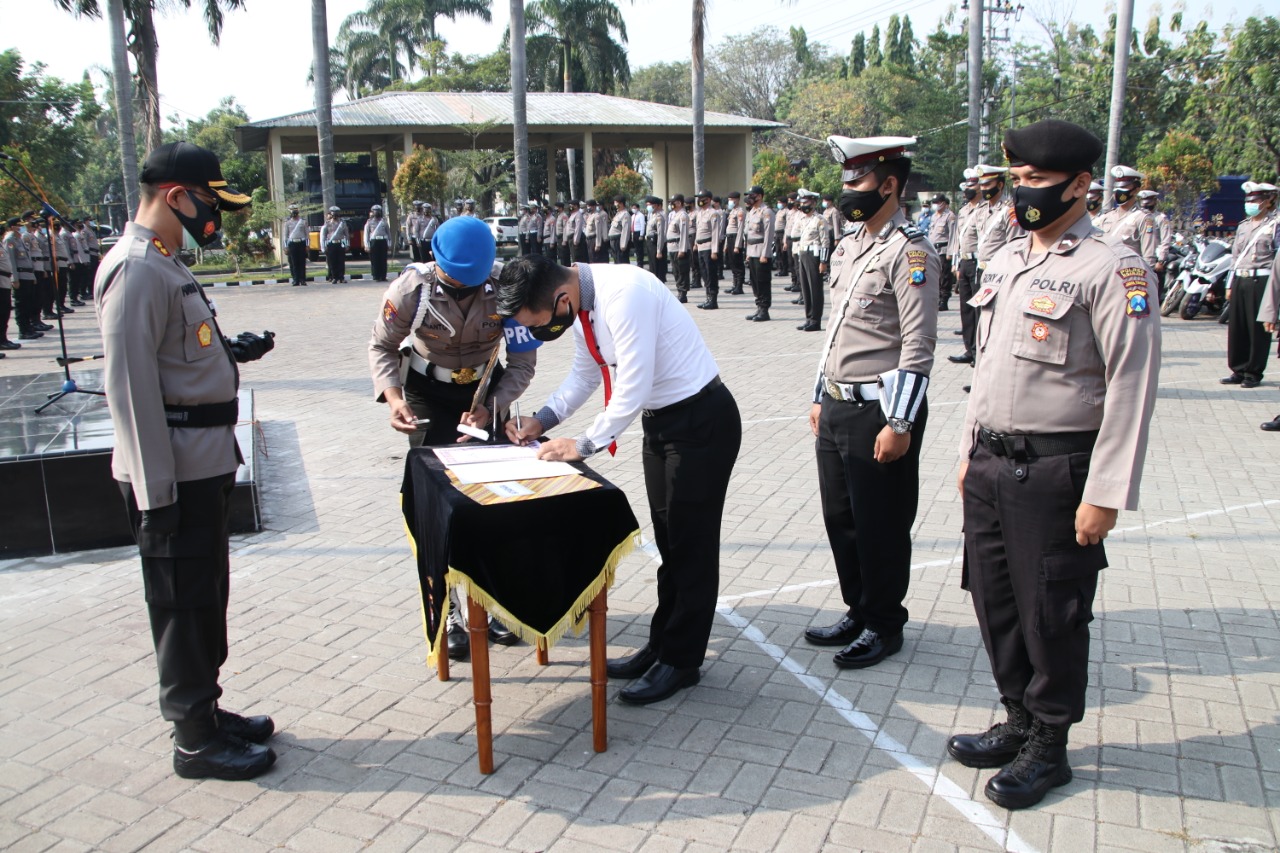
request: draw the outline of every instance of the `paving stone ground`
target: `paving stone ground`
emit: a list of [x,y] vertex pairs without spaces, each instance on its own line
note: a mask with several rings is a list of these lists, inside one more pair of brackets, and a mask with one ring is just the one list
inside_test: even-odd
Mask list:
[[[1165,321],[1164,366],[1140,511],[1122,514],[1098,592],[1088,711],[1070,737],[1075,780],[1033,810],[1010,814],[985,801],[981,789],[993,771],[967,770],[944,756],[948,735],[989,725],[997,699],[968,596],[959,589],[960,507],[954,482],[968,368],[944,361],[960,349],[957,312],[943,313],[925,445],[906,648],[872,671],[845,672],[799,638],[803,626],[836,618],[840,603],[820,515],[806,400],[823,336],[795,331],[802,314],[777,287],[773,323],[746,324],[749,297],[722,296],[720,312],[692,311],[742,409],[745,435],[723,523],[722,597],[701,685],[655,706],[634,709],[609,699],[609,751],[592,753],[586,640],[566,639],[541,669],[527,646],[493,651],[496,773],[477,773],[469,666],[454,665],[454,681],[441,684],[425,666],[417,588],[397,504],[405,445],[371,397],[365,346],[382,287],[354,284],[219,289],[214,293],[225,330],[276,330],[277,351],[242,372],[255,393],[268,458],[261,461],[265,530],[232,539],[231,656],[224,674],[225,706],[275,716],[278,765],[253,782],[184,781],[171,774],[168,730],[157,714],[153,657],[135,552],[119,549],[0,562],[0,848],[8,850],[389,851],[889,851],[1274,851],[1280,838],[1280,635],[1277,629],[1280,438],[1257,429],[1280,410],[1275,381],[1251,391],[1223,387],[1225,328],[1213,322]],[[608,604],[611,653],[642,644],[655,598],[654,561],[639,550],[622,565]],[[626,490],[639,517],[646,519],[637,424],[595,468]],[[571,345],[544,347],[529,407],[564,376]],[[53,344],[40,342],[0,362],[5,375],[52,371]],[[72,353],[101,351],[90,309],[67,320]]]

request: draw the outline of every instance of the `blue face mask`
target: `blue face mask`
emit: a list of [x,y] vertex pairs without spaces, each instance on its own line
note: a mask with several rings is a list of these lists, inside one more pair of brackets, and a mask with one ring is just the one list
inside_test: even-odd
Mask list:
[[1246,215],[1251,218],[1256,216],[1260,213],[1261,209],[1260,203],[1254,202],[1245,202],[1244,207]]

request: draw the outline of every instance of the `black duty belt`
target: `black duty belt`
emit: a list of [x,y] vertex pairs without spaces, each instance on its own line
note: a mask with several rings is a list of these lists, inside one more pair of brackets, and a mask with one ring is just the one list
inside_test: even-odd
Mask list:
[[645,409],[641,411],[644,417],[653,417],[663,415],[687,406],[702,398],[723,385],[722,379],[717,375],[698,391],[680,401],[658,409]]
[[706,245],[712,242],[711,238],[708,238],[704,240],[695,240],[696,245]]
[[748,238],[747,242],[750,245],[760,244],[764,242],[764,238]]
[[1062,455],[1092,451],[1099,431],[1046,434],[1001,434],[980,426],[978,433],[978,439],[993,455],[1001,457],[1015,457],[1024,456],[1028,458]]
[[203,428],[233,425],[238,422],[238,398],[224,403],[199,404],[187,406],[168,404],[164,406],[167,425],[174,428]]

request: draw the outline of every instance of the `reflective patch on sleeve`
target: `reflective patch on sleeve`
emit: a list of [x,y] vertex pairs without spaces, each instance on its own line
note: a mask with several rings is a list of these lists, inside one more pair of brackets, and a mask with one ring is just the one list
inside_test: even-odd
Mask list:
[[535,350],[541,346],[542,342],[532,337],[527,328],[512,318],[505,318],[503,322],[503,331],[506,341],[507,352],[526,352]]

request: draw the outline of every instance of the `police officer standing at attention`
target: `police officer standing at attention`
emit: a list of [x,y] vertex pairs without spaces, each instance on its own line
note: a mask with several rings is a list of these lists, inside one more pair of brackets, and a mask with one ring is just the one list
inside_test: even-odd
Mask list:
[[44,330],[39,320],[39,286],[35,274],[33,262],[22,234],[22,221],[18,216],[7,219],[8,231],[2,241],[13,271],[13,297],[19,340],[36,340],[43,337]]
[[773,215],[774,256],[776,263],[774,268],[778,276],[790,276],[789,256],[786,247],[787,224],[789,212],[785,198],[779,197],[776,202],[776,211]]
[[363,231],[364,246],[370,257],[372,279],[376,282],[385,282],[387,278],[387,269],[388,247],[390,236],[389,228],[381,205],[376,204],[371,207],[370,216],[365,223]]
[[800,222],[803,217],[799,209],[799,192],[788,195],[788,203],[787,233],[784,245],[789,264],[789,272],[791,284],[784,289],[790,292],[800,293],[799,266],[795,248],[799,237]]
[[418,230],[422,201],[412,201],[412,211],[406,216],[402,225],[406,239],[410,247],[410,255],[413,262],[418,262],[422,261],[418,240]]
[[327,268],[327,281],[333,283],[342,283],[346,281],[345,268],[345,258],[350,239],[348,225],[341,217],[341,208],[332,205],[329,209],[327,219],[320,231],[320,242],[325,253]]
[[1272,336],[1259,318],[1264,292],[1270,277],[1272,263],[1280,246],[1280,215],[1276,211],[1277,185],[1249,181],[1241,185],[1245,195],[1245,212],[1248,218],[1239,224],[1232,247],[1232,269],[1227,285],[1230,301],[1228,320],[1227,353],[1231,374],[1221,379],[1221,383],[1249,389],[1260,386],[1269,356]]
[[815,212],[815,203],[819,198],[818,194],[802,188],[798,191],[799,213],[795,220],[799,223],[797,240],[794,245],[793,261],[798,267],[801,289],[800,301],[805,307],[805,322],[796,328],[808,332],[820,331],[824,302],[823,276],[827,269],[828,258],[832,247],[832,236],[826,219]]
[[1092,181],[1086,196],[1086,209],[1093,219],[1096,228],[1105,192],[1105,185],[1096,181]]
[[666,235],[666,253],[674,264],[674,276],[679,302],[686,303],[690,282],[691,251],[692,238],[689,215],[685,208],[684,195],[677,193],[671,197],[672,210],[667,218]]
[[547,204],[543,220],[542,231],[542,248],[544,256],[554,261],[558,257],[556,237],[556,214],[551,206]]
[[[496,284],[501,265],[495,263],[496,248],[489,226],[476,218],[460,215],[438,227],[432,246],[435,262],[407,267],[387,288],[373,326],[368,352],[376,401],[389,404],[391,428],[408,436],[410,447],[445,445],[469,439],[457,431],[459,425],[492,430],[500,429],[503,413],[527,388],[534,375],[538,343],[513,321],[498,318]],[[447,645],[449,658],[461,660],[469,656],[469,642],[456,597],[448,618]],[[473,396],[491,354],[503,343],[505,333],[507,348],[507,366],[495,365],[487,398],[472,409]],[[495,620],[490,620],[489,639],[504,645],[514,645],[518,638]],[[411,342],[408,370],[402,373],[401,347],[408,338]],[[416,419],[428,419],[423,426]]]
[[1095,226],[1104,232],[1112,240],[1122,242],[1137,253],[1153,270],[1158,260],[1159,236],[1155,220],[1149,211],[1138,204],[1139,189],[1143,179],[1142,174],[1128,166],[1118,165],[1110,172],[1115,179],[1113,197],[1117,205],[1110,211],[1095,219]]
[[570,254],[571,250],[568,242],[569,236],[569,216],[565,209],[565,202],[556,202],[554,206],[555,237],[557,252],[553,260],[558,259],[567,264],[571,262]]
[[712,194],[706,189],[696,195],[697,210],[694,214],[691,226],[694,233],[694,245],[700,277],[706,287],[706,298],[698,307],[704,309],[713,310],[718,308],[718,293],[719,289],[716,268],[716,262],[719,256],[720,232],[722,221],[720,212],[712,208]]
[[229,506],[237,469],[243,461],[235,437],[239,376],[237,363],[259,359],[274,346],[271,333],[224,339],[210,304],[188,269],[177,258],[184,230],[202,247],[216,238],[223,210],[239,210],[250,204],[250,198],[228,187],[215,154],[185,141],[154,148],[140,171],[140,209],[103,260],[95,285],[105,355],[104,386],[116,437],[111,469],[124,497],[138,546],[159,675],[159,703],[163,717],[174,725],[173,769],[183,778],[253,779],[275,762],[275,752],[262,745],[275,731],[268,716],[243,717],[219,707],[219,672],[228,654]]
[[420,219],[419,235],[419,243],[423,262],[429,262],[433,260],[431,249],[431,243],[440,220],[434,214],[432,205],[428,202],[424,202],[422,215]]
[[939,311],[949,310],[949,301],[955,280],[952,270],[953,264],[953,256],[957,226],[955,213],[951,210],[948,197],[940,193],[933,196],[931,201],[932,215],[928,235],[942,261],[942,280],[940,284]]
[[1156,262],[1153,268],[1157,275],[1159,286],[1159,300],[1162,304],[1165,290],[1166,270],[1173,243],[1173,226],[1170,217],[1158,209],[1160,193],[1153,190],[1143,190],[1138,193],[1140,206],[1151,214],[1155,223],[1158,240],[1156,255]]
[[630,262],[630,255],[629,248],[632,231],[631,226],[631,216],[624,195],[618,194],[613,199],[615,212],[609,225],[608,233],[612,264],[626,264]]
[[940,261],[927,236],[906,219],[899,200],[912,168],[907,149],[916,139],[907,137],[853,138],[834,136],[827,139],[834,158],[843,165],[840,210],[846,218],[864,227],[840,240],[832,260],[832,310],[826,342],[818,367],[809,419],[816,441],[817,468],[824,520],[847,613],[833,625],[806,629],[803,637],[814,645],[843,647],[833,659],[842,668],[870,668],[901,649],[908,612],[903,605],[910,581],[911,531],[918,505],[920,456],[927,419],[926,394],[935,351]]
[[518,219],[517,224],[517,232],[520,257],[529,254],[528,241],[528,223],[531,216],[531,210],[529,205],[525,204],[521,209],[521,214]]
[[[648,196],[646,200],[646,232],[645,236],[650,260],[650,270],[658,280],[665,283],[668,264],[666,250],[666,215],[662,200],[655,196]],[[567,262],[561,265],[568,266]]]
[[308,245],[308,224],[301,216],[298,205],[289,205],[290,216],[285,220],[283,228],[284,239],[290,272],[292,286],[306,286],[306,268]]
[[[960,239],[962,255],[961,275],[968,269],[973,269],[966,288],[960,291],[962,328],[965,349],[962,354],[947,356],[950,362],[970,365],[974,364],[975,324],[976,315],[968,305],[985,264],[1010,237],[1009,212],[1005,190],[1007,168],[979,163],[971,171],[977,183],[979,201],[971,217],[966,218],[965,230]],[[967,254],[973,254],[974,262],[971,266],[963,262]],[[967,312],[970,319],[967,327],[964,321]],[[973,253],[968,251],[972,245]]]
[[758,186],[752,186],[746,193],[745,202],[747,206],[743,229],[739,237],[738,248],[741,248],[745,257],[756,307],[756,311],[745,318],[749,321],[768,321],[772,295],[771,266],[774,247],[774,230],[775,214],[764,205],[764,190]]
[[602,263],[608,261],[607,252],[601,252],[607,232],[608,221],[606,217],[604,224],[605,231],[601,231],[601,220],[595,199],[587,199],[586,204],[586,210],[583,216],[583,237],[588,261],[592,263]]
[[1050,119],[1005,133],[1004,149],[1019,183],[1014,193],[1015,216],[1030,238],[1006,244],[990,261],[975,300],[979,308],[978,360],[961,439],[959,485],[963,501],[966,581],[1007,719],[983,733],[953,736],[947,751],[968,768],[1004,768],[986,783],[986,796],[1007,809],[1036,805],[1050,789],[1072,780],[1066,752],[1069,728],[1084,716],[1089,664],[1089,628],[1099,572],[1108,564],[1102,541],[1115,526],[1119,509],[1136,509],[1150,421],[1156,398],[1160,358],[1160,322],[1151,312],[1155,276],[1130,248],[1097,235],[1085,208],[1091,168],[1104,147],[1087,129]]
[[744,255],[738,244],[738,237],[744,227],[745,215],[740,192],[735,190],[730,192],[727,197],[727,209],[724,221],[725,229],[725,236],[722,248],[722,256],[731,273],[732,281],[729,293],[733,295],[742,295],[745,281],[745,264]]

